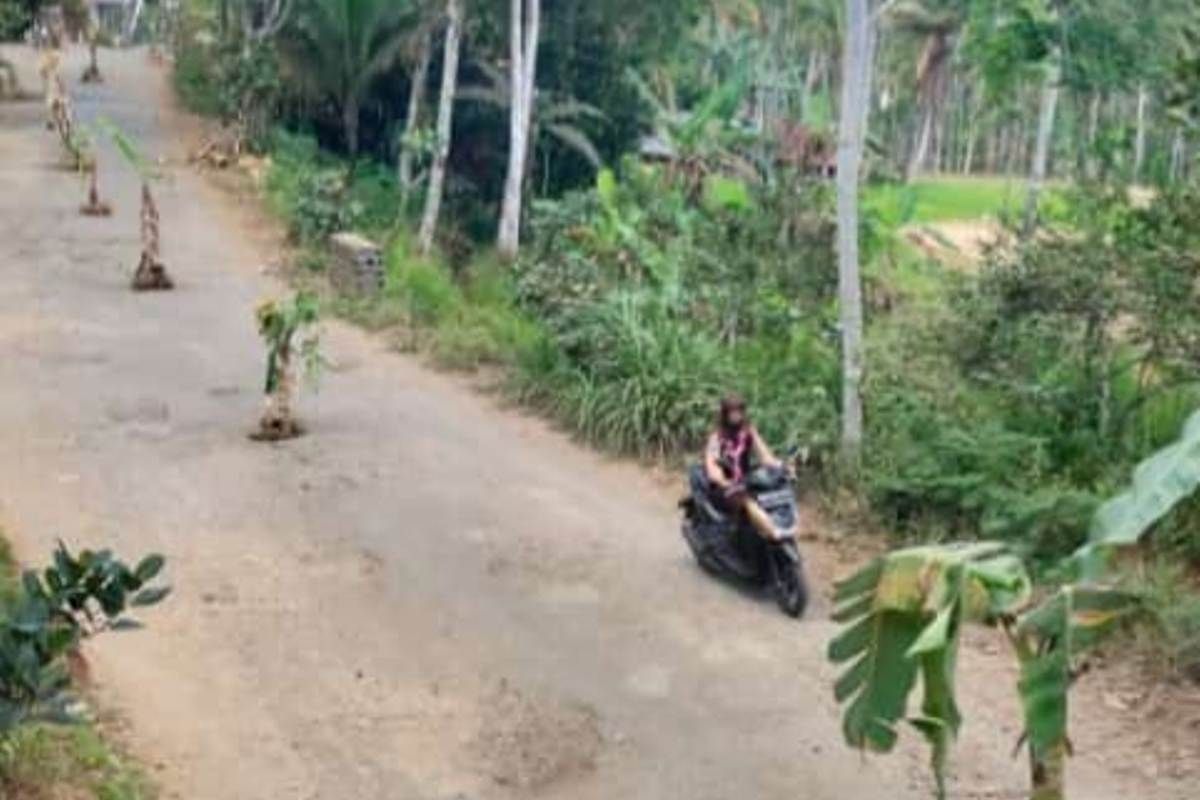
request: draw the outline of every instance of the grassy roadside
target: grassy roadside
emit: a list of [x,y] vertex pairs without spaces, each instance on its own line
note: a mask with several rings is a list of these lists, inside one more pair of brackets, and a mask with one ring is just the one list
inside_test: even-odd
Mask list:
[[[82,800],[89,797],[98,800],[152,800],[156,794],[150,782],[137,766],[114,749],[95,726],[86,724],[70,726],[31,725],[23,728],[7,740],[0,739],[0,800]],[[6,607],[16,593],[19,580],[19,569],[12,555],[10,546],[0,530],[0,609]]]

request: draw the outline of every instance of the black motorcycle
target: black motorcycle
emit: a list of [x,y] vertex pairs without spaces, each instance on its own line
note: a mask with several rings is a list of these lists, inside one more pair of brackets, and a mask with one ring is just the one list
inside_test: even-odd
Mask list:
[[793,477],[787,469],[762,467],[752,471],[745,482],[746,489],[774,522],[777,530],[789,534],[776,542],[767,542],[742,515],[725,512],[715,500],[714,489],[706,475],[703,466],[697,465],[689,471],[690,494],[679,503],[683,512],[682,533],[701,567],[709,573],[755,587],[773,589],[780,607],[788,616],[799,617],[807,605],[808,595],[802,560],[795,536],[799,518]]

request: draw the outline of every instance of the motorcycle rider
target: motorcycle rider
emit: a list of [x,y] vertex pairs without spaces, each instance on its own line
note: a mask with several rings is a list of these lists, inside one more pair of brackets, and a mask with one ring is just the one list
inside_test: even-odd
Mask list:
[[727,510],[744,514],[758,533],[769,542],[784,538],[770,517],[747,491],[744,482],[754,463],[767,468],[786,468],[771,451],[749,419],[746,402],[737,394],[730,394],[720,401],[717,427],[708,439],[703,457],[704,470],[710,485],[717,491]]

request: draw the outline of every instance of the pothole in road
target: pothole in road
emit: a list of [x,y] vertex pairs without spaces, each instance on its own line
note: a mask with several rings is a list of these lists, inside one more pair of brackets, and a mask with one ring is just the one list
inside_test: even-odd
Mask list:
[[589,774],[594,770],[603,742],[597,711],[583,703],[563,702],[531,696],[502,680],[494,693],[487,700],[480,729],[471,745],[472,752],[495,784],[520,792],[524,795]]
[[164,401],[144,397],[131,400],[120,400],[109,403],[106,409],[106,416],[111,422],[122,425],[129,424],[163,424],[169,420],[169,407]]

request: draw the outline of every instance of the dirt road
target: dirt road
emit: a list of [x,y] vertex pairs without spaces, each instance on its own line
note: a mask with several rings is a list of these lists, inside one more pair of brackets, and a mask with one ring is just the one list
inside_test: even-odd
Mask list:
[[[106,86],[71,86],[81,117],[110,116],[173,165],[160,191],[165,259],[179,286],[175,293],[136,296],[126,286],[137,255],[137,179],[109,154],[102,159],[102,188],[118,209],[111,221],[77,217],[82,190],[76,176],[55,168],[59,155],[38,103],[0,105],[0,517],[27,560],[40,560],[58,536],[77,545],[110,545],[132,557],[150,549],[166,553],[176,595],[147,616],[148,630],[99,642],[93,652],[103,703],[120,713],[132,751],[155,767],[166,796],[199,800],[544,798],[669,800],[925,798],[920,748],[886,759],[863,760],[842,746],[823,650],[831,630],[822,601],[802,624],[704,578],[689,560],[676,531],[672,493],[633,466],[607,461],[339,323],[326,325],[332,368],[302,409],[312,433],[283,447],[252,443],[245,438],[259,410],[262,355],[250,317],[256,300],[279,289],[260,269],[271,255],[244,232],[227,200],[180,164],[185,149],[163,104],[162,78],[141,53],[105,53]],[[998,657],[972,654],[966,690],[968,726],[958,753],[959,797],[1018,797],[1025,777],[1008,755],[1017,732],[1008,669]],[[1147,784],[1134,773],[1117,773],[1091,745],[1106,732],[1078,725],[1073,778],[1084,800],[1184,797],[1187,782]],[[829,582],[816,551],[817,580]],[[67,74],[79,75],[77,52]]]

